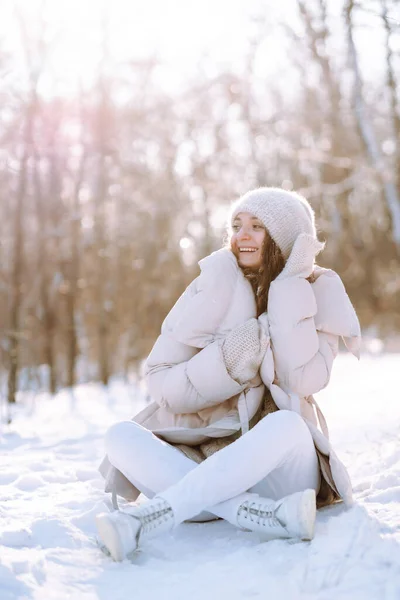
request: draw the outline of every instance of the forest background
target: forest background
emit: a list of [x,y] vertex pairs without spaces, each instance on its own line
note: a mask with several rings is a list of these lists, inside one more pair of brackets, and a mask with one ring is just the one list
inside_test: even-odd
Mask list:
[[287,0],[277,3],[237,0],[148,2],[38,1],[2,1],[0,8],[0,313],[1,393],[12,404],[19,390],[33,389],[53,391],[80,381],[98,380],[106,384],[112,376],[134,377],[155,340],[166,313],[198,271],[197,261],[223,244],[228,204],[247,190],[262,184],[298,190],[308,198],[317,213],[320,237],[328,242],[319,264],[338,271],[357,310],[365,336],[381,339],[377,348],[389,349],[400,329],[400,9],[397,0]]

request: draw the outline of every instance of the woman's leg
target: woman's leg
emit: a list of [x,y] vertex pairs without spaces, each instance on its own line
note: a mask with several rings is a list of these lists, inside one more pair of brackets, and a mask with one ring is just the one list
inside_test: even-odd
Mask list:
[[290,411],[279,411],[264,418],[252,429],[233,443],[215,454],[187,474],[177,483],[158,495],[170,504],[174,512],[176,524],[188,519],[203,510],[207,510],[231,521],[231,509],[237,510],[237,496],[247,491],[258,491],[261,483],[268,494],[279,496],[311,488],[317,491],[320,485],[318,461],[312,437],[304,421],[297,413]]
[[319,473],[318,462],[310,432],[300,416],[290,411],[280,411],[266,417],[249,432],[199,465],[188,459],[181,452],[157,438],[144,428],[132,422],[115,424],[109,431],[106,438],[107,453],[112,464],[117,468],[135,485],[147,495],[156,494],[166,499],[174,510],[176,524],[194,517],[205,509],[214,514],[231,521],[240,501],[239,495],[250,490],[274,499],[308,488],[319,489]]
[[[124,421],[115,424],[108,430],[105,439],[106,451],[111,464],[124,474],[127,479],[140,491],[149,498],[153,498],[157,494],[173,485],[185,476],[188,472],[197,467],[197,463],[185,456],[181,451],[157,437],[140,425],[132,421]],[[217,516],[208,512],[204,512],[195,516],[192,520],[201,522],[214,520]]]
[[176,448],[153,435],[149,430],[132,421],[124,421],[111,426],[106,434],[105,441],[106,453],[112,465],[122,472],[129,481],[143,493],[150,498],[178,482],[197,465]]

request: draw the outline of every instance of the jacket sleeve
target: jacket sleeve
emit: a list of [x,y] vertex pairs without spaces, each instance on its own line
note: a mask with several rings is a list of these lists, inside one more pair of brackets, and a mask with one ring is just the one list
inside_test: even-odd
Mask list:
[[333,362],[338,352],[338,346],[339,336],[317,330],[315,318],[317,314],[317,302],[311,285],[304,277],[291,277],[286,279],[276,280],[270,286],[268,305],[268,312],[269,328],[275,364],[275,374],[279,383],[289,391],[302,397],[306,397],[318,392],[328,384],[330,378]]
[[[161,334],[156,343],[146,362],[146,375],[149,392],[153,399],[161,406],[174,413],[193,413],[216,405],[239,393],[245,388],[230,377],[225,366],[222,353],[222,340],[214,341],[199,352],[192,348],[193,356],[188,360],[182,360],[183,355],[187,357],[188,347],[167,337],[165,334]],[[168,362],[162,359],[168,356]]]
[[193,413],[216,405],[241,392],[244,388],[228,375],[222,352],[222,338],[216,339],[218,330],[231,305],[238,279],[238,267],[234,256],[228,249],[221,249],[200,262],[201,272],[199,276],[187,289],[171,310],[163,323],[161,334],[155,344],[146,362],[146,373],[149,393],[159,405],[174,413]]
[[238,269],[235,257],[228,249],[222,248],[200,262],[201,272],[178,300],[165,319],[161,330],[174,340],[196,348],[204,348],[209,344],[214,341],[217,330],[229,310],[238,280]]

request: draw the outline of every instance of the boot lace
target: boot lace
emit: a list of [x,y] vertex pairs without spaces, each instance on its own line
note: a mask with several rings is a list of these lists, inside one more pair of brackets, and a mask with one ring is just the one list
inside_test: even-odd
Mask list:
[[267,505],[264,503],[246,500],[239,508],[238,514],[243,516],[244,519],[254,522],[263,527],[275,527],[281,524],[275,513],[274,504]]
[[141,525],[140,532],[140,536],[146,535],[150,531],[158,527],[173,518],[173,510],[165,500],[160,500],[158,504],[153,504],[149,506],[143,505],[134,516],[140,521]]

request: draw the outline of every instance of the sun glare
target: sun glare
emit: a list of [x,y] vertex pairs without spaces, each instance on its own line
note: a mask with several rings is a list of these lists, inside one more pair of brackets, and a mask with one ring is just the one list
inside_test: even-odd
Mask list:
[[[25,59],[18,20],[23,23],[28,39],[44,41],[45,64],[39,83],[39,92],[46,97],[75,95],[80,88],[90,89],[98,78],[99,72],[111,76],[126,63],[148,57],[156,58],[160,66],[157,72],[158,83],[169,93],[174,93],[186,81],[196,76],[198,62],[205,56],[210,58],[201,65],[213,76],[215,69],[233,69],[239,72],[245,61],[255,26],[252,22],[253,15],[262,15],[266,18],[265,35],[255,70],[260,81],[285,76],[287,93],[296,88],[295,76],[291,71],[288,57],[291,47],[280,33],[279,22],[292,27],[300,34],[301,30],[295,8],[296,0],[283,0],[279,3],[255,0],[146,0],[0,0],[0,35],[8,51],[16,57],[16,73],[23,72]],[[368,64],[366,75],[380,62],[376,60],[376,53],[383,45],[366,43],[360,34],[358,42],[363,49],[361,60]],[[28,54],[34,55],[30,48]]]
[[216,3],[209,0],[198,1],[194,0],[130,0],[21,0],[14,2],[6,0],[1,10],[0,34],[8,39],[10,51],[21,55],[21,35],[15,18],[17,13],[25,23],[28,31],[37,37],[41,27],[46,48],[46,74],[41,78],[40,89],[44,95],[66,95],[75,93],[79,86],[90,87],[96,79],[101,61],[103,73],[108,59],[110,68],[115,68],[127,61],[152,56],[168,67],[168,77],[165,83],[173,88],[190,73],[201,56],[211,52],[214,61],[230,64],[240,59],[247,33],[245,26],[249,11],[249,3],[244,0],[220,0]]

